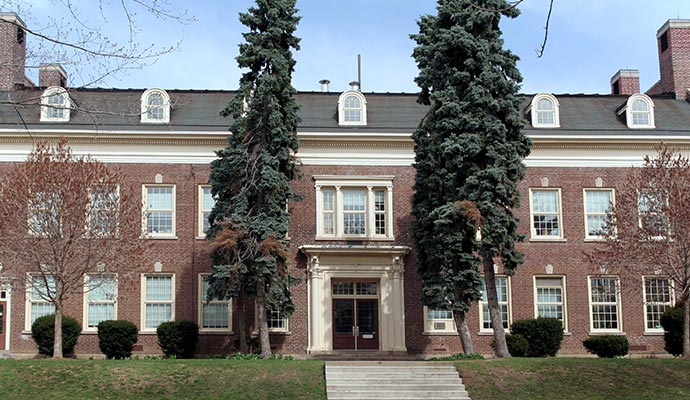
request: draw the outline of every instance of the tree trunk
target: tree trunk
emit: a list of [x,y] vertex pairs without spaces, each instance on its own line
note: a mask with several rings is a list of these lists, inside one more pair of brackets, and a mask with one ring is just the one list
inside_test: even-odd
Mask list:
[[504,329],[502,323],[501,315],[499,307],[497,293],[493,259],[483,258],[484,276],[487,294],[488,306],[494,335],[495,347],[495,355],[499,358],[506,358],[510,356],[507,346]]
[[690,358],[690,298],[685,300],[683,307],[683,352],[682,354],[683,358]]
[[265,279],[261,274],[257,280],[257,308],[259,328],[259,332],[261,347],[261,354],[264,359],[271,357],[271,350],[268,330],[267,317],[265,293],[266,289],[265,284]]
[[457,330],[460,338],[463,349],[464,354],[468,355],[474,353],[473,345],[472,340],[467,323],[466,317],[466,313],[462,311],[455,310],[453,313],[456,325]]
[[55,359],[63,359],[63,347],[62,324],[62,305],[57,303],[56,301],[55,308],[54,333],[54,346],[53,357]]
[[244,354],[248,354],[247,334],[246,325],[246,301],[243,289],[240,289],[240,293],[238,297],[238,319],[239,347],[239,351]]

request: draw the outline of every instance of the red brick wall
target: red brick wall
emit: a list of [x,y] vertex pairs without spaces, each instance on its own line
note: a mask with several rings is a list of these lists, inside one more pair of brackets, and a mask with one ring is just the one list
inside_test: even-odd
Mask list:
[[690,28],[670,28],[667,30],[668,42],[668,48],[662,52],[661,47],[661,40],[657,39],[660,69],[660,85],[656,85],[649,90],[650,95],[666,93],[673,93],[677,99],[685,99],[688,87],[690,89]]

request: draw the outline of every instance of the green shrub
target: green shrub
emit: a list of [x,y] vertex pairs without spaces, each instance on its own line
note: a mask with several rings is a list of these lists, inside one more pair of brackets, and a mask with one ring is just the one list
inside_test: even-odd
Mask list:
[[583,342],[584,347],[591,353],[603,358],[611,358],[628,354],[629,344],[626,336],[616,335],[605,335],[601,336],[594,336],[587,339]]
[[523,335],[511,333],[512,334],[506,334],[506,341],[509,352],[512,356],[517,357],[524,357],[528,355],[529,347],[529,343],[527,339]]
[[678,305],[666,311],[662,316],[660,321],[664,331],[665,350],[669,353],[678,356],[682,354],[683,346],[683,314],[682,305]]
[[452,355],[443,357],[436,358],[432,358],[431,360],[438,361],[444,361],[465,360],[483,360],[484,358],[481,354],[477,353],[466,354],[462,353],[457,353]]
[[131,357],[133,346],[138,341],[138,328],[134,323],[124,320],[106,320],[99,323],[97,327],[98,331],[99,347],[107,359],[121,359]]
[[[511,327],[511,334],[516,335],[520,335],[526,339],[528,345],[528,349],[525,355],[528,357],[536,357],[555,356],[559,350],[564,337],[563,332],[563,326],[560,320],[553,318],[539,318],[514,321]],[[511,351],[511,355],[519,356],[515,354]]]
[[[55,314],[50,314],[36,319],[32,325],[32,337],[38,347],[39,353],[48,356],[53,356],[54,344]],[[66,316],[62,316],[62,345],[63,355],[72,354],[82,330],[80,323],[73,318]]]
[[173,321],[160,324],[157,329],[158,342],[164,354],[169,357],[182,358],[191,358],[194,353],[198,338],[198,325],[192,321]]

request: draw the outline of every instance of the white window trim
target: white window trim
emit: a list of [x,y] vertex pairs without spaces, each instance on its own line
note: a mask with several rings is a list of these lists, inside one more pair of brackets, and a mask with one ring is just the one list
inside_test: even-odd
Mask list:
[[[46,89],[41,96],[41,105],[40,122],[66,122],[70,120],[70,111],[73,105],[68,92],[65,88],[58,86],[51,86]],[[62,117],[51,117],[48,109],[57,107],[49,104],[49,99],[54,95],[62,96],[64,106],[60,107],[59,108],[63,110]]]
[[[155,304],[171,304],[171,316],[170,321],[175,321],[176,295],[175,273],[145,273],[141,275],[141,285],[140,320],[140,331],[145,332],[156,332],[156,328],[150,328],[146,327],[146,306],[148,303]],[[171,283],[172,287],[171,294],[171,301],[156,301],[146,302],[146,278],[155,276],[164,277],[171,277]]]
[[203,208],[204,203],[203,198],[203,193],[205,188],[211,188],[211,185],[198,185],[198,200],[197,202],[198,206],[197,225],[197,238],[201,239],[206,238],[206,234],[203,230],[204,223],[205,219],[203,213],[205,211]]
[[[232,299],[224,300],[212,300],[207,303],[205,298],[203,296],[203,283],[204,279],[210,276],[210,273],[200,273],[198,276],[198,324],[200,332],[226,332],[224,333],[232,332]],[[227,304],[228,308],[228,328],[203,328],[203,304]]]
[[[162,238],[177,239],[176,234],[176,219],[177,215],[176,210],[176,184],[142,184],[142,204],[143,208],[142,219],[142,231],[144,238],[153,239]],[[172,187],[172,233],[147,233],[147,212],[149,211],[147,205],[147,189],[150,187]]]
[[[629,129],[651,129],[655,128],[654,104],[651,98],[647,95],[640,93],[630,95],[627,101],[625,106],[618,111],[618,115],[625,113],[626,124]],[[642,100],[647,104],[649,112],[649,124],[633,124],[633,103],[637,100]]]
[[[393,176],[342,176],[314,175],[316,194],[316,239],[335,240],[333,239],[345,240],[349,239],[380,240],[389,241],[394,240],[393,225]],[[343,198],[342,191],[350,188],[366,191],[365,202],[366,200],[365,235],[344,235]],[[334,200],[335,204],[334,213],[335,234],[323,234],[324,229],[322,217],[323,211],[323,201],[322,188],[334,188]],[[375,219],[374,204],[375,198],[374,189],[384,189],[386,193],[386,235],[375,235]]]
[[[367,126],[367,104],[366,99],[362,93],[358,91],[354,90],[348,90],[341,94],[338,100],[338,113],[339,125],[344,126]],[[361,121],[345,121],[345,99],[348,97],[353,95],[359,98],[361,106]]]
[[[585,238],[587,240],[593,240],[595,241],[604,239],[601,235],[590,235],[589,232],[588,222],[587,201],[587,192],[598,191],[607,191],[611,193],[611,207],[615,206],[615,190],[612,188],[583,188],[583,206],[584,216]],[[595,215],[599,215],[601,214],[596,214],[592,213]]]
[[[36,231],[34,223],[34,216],[37,212],[41,212],[50,211],[50,203],[47,207],[45,202],[36,202],[36,205],[32,204],[35,198],[41,195],[46,195],[48,192],[36,192],[35,195],[31,197],[28,203],[27,235],[34,237],[46,237],[50,236],[53,232],[40,232]],[[59,209],[57,209],[57,216],[61,220],[58,222],[60,230],[60,234],[62,234],[62,227],[61,214]],[[55,194],[54,193],[52,197],[59,199],[59,195]],[[61,202],[59,201],[53,200],[52,202],[57,204]]]
[[[451,319],[439,318],[428,318],[429,307],[425,306],[423,308],[424,329],[424,333],[433,334],[441,333],[442,334],[457,334],[457,330],[453,316],[451,309]],[[444,323],[444,329],[436,329],[436,323]]]
[[[31,299],[31,295],[34,289],[31,281],[34,275],[39,276],[43,274],[37,272],[32,273],[27,273],[26,278],[27,276],[25,295],[25,325],[24,330],[27,332],[31,332],[32,324],[31,318],[32,312],[32,303],[43,303],[52,304],[51,302],[44,299],[36,300],[35,301]],[[9,340],[9,332],[6,339]],[[53,306],[54,309],[54,303]]]
[[[555,188],[544,187],[540,188],[529,188],[530,218],[529,222],[530,224],[530,240],[535,241],[556,241],[564,239],[564,235],[563,212],[562,201],[561,188]],[[534,213],[533,207],[534,203],[533,198],[533,193],[539,191],[544,192],[546,191],[557,192],[558,221],[559,225],[559,235],[536,235],[536,231],[534,227]]]
[[[165,90],[157,88],[150,88],[143,92],[141,99],[141,118],[140,122],[145,123],[150,123],[154,124],[161,123],[170,123],[170,111],[171,105],[170,98],[168,94]],[[148,103],[149,97],[153,94],[160,94],[163,99],[163,118],[161,119],[153,118],[149,117],[148,108]]]
[[[84,275],[84,285],[83,308],[83,317],[82,326],[84,332],[97,332],[97,327],[88,327],[89,307],[90,303],[89,298],[91,292],[88,285],[91,277],[100,276],[108,276],[113,278],[115,282],[115,298],[112,303],[114,306],[114,314],[113,319],[117,321],[118,315],[118,289],[119,283],[116,274],[108,273],[92,273]],[[97,304],[109,304],[112,302],[100,302]]]
[[[642,215],[640,207],[640,197],[643,192],[651,193],[655,195],[659,193],[653,189],[649,188],[647,189],[643,189],[638,192],[638,203],[637,208],[638,224],[638,228],[642,230],[643,229],[642,220]],[[670,225],[668,225],[666,229],[666,235],[650,236],[646,238],[649,240],[664,240],[668,238],[668,234],[672,233],[670,230]],[[669,203],[669,199],[665,197],[666,207]],[[661,212],[662,213],[655,213],[664,216],[665,213]],[[669,240],[673,241],[672,239]]]
[[569,332],[568,328],[567,305],[566,278],[566,276],[562,275],[534,275],[533,280],[534,318],[539,318],[538,307],[538,298],[537,287],[538,289],[537,281],[540,279],[560,279],[561,283],[562,297],[563,319],[563,326],[564,332]]
[[[289,317],[283,317],[284,324],[284,328],[273,328],[269,327],[268,329],[269,333],[286,334],[290,334]],[[257,335],[259,332],[259,328],[258,305],[255,301],[254,308],[254,325],[252,330],[252,334]],[[268,315],[267,318],[268,320]]]
[[[495,275],[495,279],[506,279],[506,288],[507,310],[508,316],[506,332],[510,332],[510,327],[512,323],[512,298],[511,281],[510,276],[504,275]],[[484,328],[483,307],[485,303],[481,297],[478,302],[479,326],[479,333],[492,333],[494,328]],[[481,279],[483,280],[486,278],[482,275]],[[502,302],[499,301],[499,307]]]
[[[529,107],[529,111],[531,112],[531,116],[532,126],[535,128],[560,128],[559,107],[559,103],[556,97],[551,94],[541,93],[534,96]],[[551,124],[538,122],[538,112],[537,108],[538,102],[543,99],[549,100],[553,104],[554,108],[554,122]]]
[[[588,275],[587,278],[587,288],[588,304],[589,310],[588,310],[590,325],[590,334],[623,333],[623,329],[621,291],[620,278],[616,275],[596,275],[598,276]],[[594,329],[593,324],[594,324],[592,294],[592,279],[603,279],[601,278],[610,279],[615,279],[616,283],[616,309],[618,329]],[[596,303],[599,304],[607,304],[605,303]]]
[[88,193],[89,199],[89,209],[86,216],[86,224],[85,231],[89,237],[105,238],[110,237],[119,237],[119,229],[120,223],[119,223],[121,202],[120,189],[120,185],[116,183],[114,192],[117,197],[117,201],[116,222],[115,232],[99,233],[93,233],[93,226],[91,222],[91,212],[97,209],[92,205],[93,199],[90,192]]
[[648,328],[648,324],[647,307],[650,304],[666,304],[664,303],[648,303],[646,295],[646,286],[645,284],[647,279],[656,279],[665,280],[668,282],[670,295],[670,305],[671,307],[675,306],[675,293],[674,289],[673,280],[668,277],[660,276],[643,276],[642,279],[643,312],[644,320],[644,332],[653,334],[664,333],[664,329],[662,328],[656,329],[652,328]]

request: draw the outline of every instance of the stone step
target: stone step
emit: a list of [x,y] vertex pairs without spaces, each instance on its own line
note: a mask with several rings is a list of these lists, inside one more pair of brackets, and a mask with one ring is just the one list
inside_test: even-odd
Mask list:
[[403,384],[426,385],[430,386],[434,385],[455,384],[460,384],[457,379],[439,378],[407,379],[401,379],[394,377],[390,378],[370,379],[361,379],[339,378],[333,378],[327,377],[327,381],[331,384],[336,385],[343,385],[347,384],[356,385],[372,385],[376,384],[397,385]]
[[375,392],[395,390],[400,391],[413,391],[418,389],[422,389],[430,391],[464,391],[465,389],[464,385],[456,383],[443,383],[435,384],[413,383],[380,383],[375,385],[367,384],[335,384],[328,385],[328,389],[335,392],[352,391],[370,391]]
[[389,378],[394,376],[400,379],[431,378],[446,378],[450,379],[459,377],[457,373],[443,372],[406,372],[402,373],[376,372],[371,372],[354,372],[350,373],[336,372],[326,372],[326,378],[339,378],[362,379],[373,380],[383,378]]
[[397,392],[391,391],[389,392],[383,392],[341,393],[328,393],[327,396],[328,400],[365,400],[384,399],[389,400],[393,399],[400,400],[428,400],[432,399],[447,400],[468,400],[470,399],[466,391],[428,392],[419,391],[411,392],[405,392],[399,391]]

